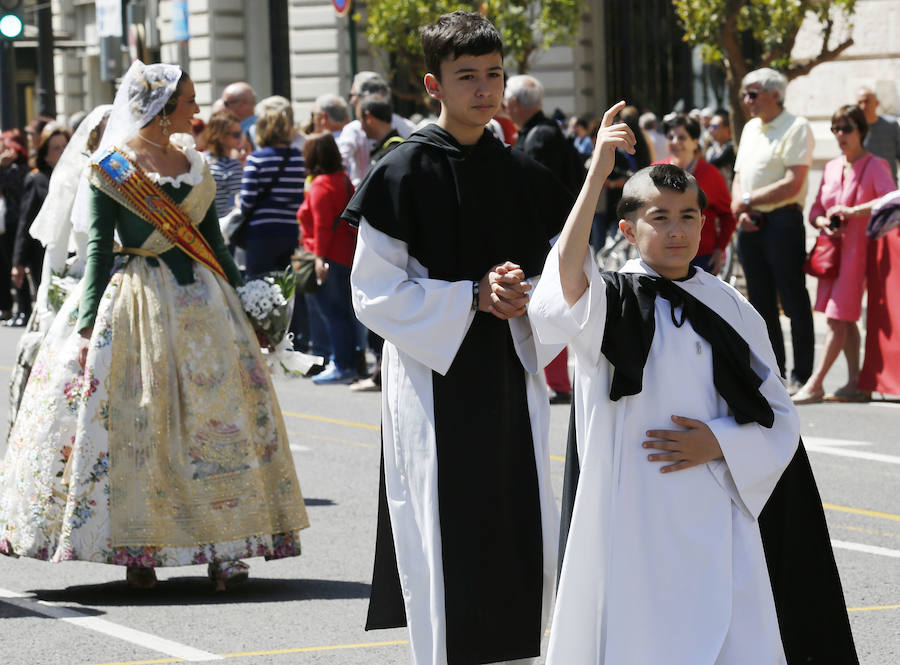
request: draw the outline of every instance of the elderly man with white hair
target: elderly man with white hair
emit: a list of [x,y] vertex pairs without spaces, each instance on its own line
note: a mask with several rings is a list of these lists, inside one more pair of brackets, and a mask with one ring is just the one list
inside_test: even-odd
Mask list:
[[785,110],[784,99],[787,81],[783,75],[769,67],[749,72],[742,81],[742,98],[753,118],[745,125],[739,144],[732,187],[732,210],[739,223],[738,252],[745,274],[749,299],[765,321],[782,377],[787,378],[784,340],[779,319],[779,304],[790,320],[793,351],[793,367],[788,388],[791,395],[801,388],[813,372],[814,332],[809,295],[806,288],[803,267],[806,254],[803,215],[808,173],[812,159],[814,140],[808,121]]
[[[370,167],[370,154],[374,144],[366,135],[361,123],[358,103],[365,96],[376,95],[390,102],[391,92],[386,80],[378,73],[371,71],[362,71],[355,76],[351,86],[349,100],[357,119],[350,122],[345,126],[337,140],[344,164],[354,186],[358,186]],[[411,122],[396,113],[392,113],[391,125],[404,140],[416,129]]]

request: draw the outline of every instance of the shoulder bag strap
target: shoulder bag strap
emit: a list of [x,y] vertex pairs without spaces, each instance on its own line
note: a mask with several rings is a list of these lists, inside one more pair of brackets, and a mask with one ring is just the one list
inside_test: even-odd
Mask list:
[[288,148],[288,152],[283,159],[276,173],[259,193],[255,202],[252,208],[250,208],[246,214],[247,218],[250,218],[263,201],[268,197],[274,185],[281,177],[287,164],[291,159],[290,148]]

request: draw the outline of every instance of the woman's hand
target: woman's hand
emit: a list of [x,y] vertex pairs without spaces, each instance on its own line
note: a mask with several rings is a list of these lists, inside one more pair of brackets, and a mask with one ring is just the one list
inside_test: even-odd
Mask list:
[[317,282],[320,285],[324,283],[327,279],[329,271],[329,264],[321,257],[316,256],[314,266]]
[[14,265],[11,270],[11,278],[16,288],[21,288],[24,282],[26,271],[24,265]]
[[16,156],[16,153],[13,149],[7,148],[0,152],[0,167],[6,168],[13,162]]
[[80,331],[79,348],[78,361],[82,369],[84,369],[86,365],[86,359],[88,352],[90,340],[93,329],[91,328],[85,328]]

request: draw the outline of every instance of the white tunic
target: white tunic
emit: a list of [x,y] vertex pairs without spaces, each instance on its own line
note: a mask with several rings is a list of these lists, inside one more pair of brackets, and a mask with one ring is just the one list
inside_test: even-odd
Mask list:
[[[763,380],[760,391],[775,411],[775,426],[769,430],[755,423],[738,425],[713,386],[711,346],[686,322],[680,329],[672,323],[669,300],[655,298],[656,330],[644,371],[642,392],[613,402],[609,398],[611,366],[601,352],[606,316],[605,285],[589,254],[584,267],[590,285],[576,305],[569,309],[561,292],[557,250],[552,250],[529,308],[530,318],[542,343],[570,343],[575,353],[576,429],[581,470],[551,632],[547,665],[773,665],[786,664],[757,519],[797,446],[800,421],[780,379],[763,321],[743,297],[728,285],[702,271],[678,285],[722,316],[750,345],[752,367]],[[670,416],[679,415],[707,422],[722,448],[724,459],[668,474],[659,473],[663,463],[649,461],[642,445],[648,429],[677,429]],[[632,259],[621,271],[655,274],[645,263]]]
[[[446,374],[473,320],[471,281],[448,281],[429,279],[427,269],[408,253],[406,244],[379,231],[362,219],[351,276],[353,305],[361,322],[385,339],[382,361],[382,423],[386,492],[408,625],[413,665],[446,665],[446,634],[440,524],[437,489],[437,466],[432,371]],[[526,388],[539,486],[543,543],[543,631],[554,590],[559,516],[552,493],[549,469],[549,407],[542,369],[560,350],[560,345],[541,345],[535,341],[527,315],[508,321],[517,354],[526,372]],[[495,397],[503,400],[502,390]]]

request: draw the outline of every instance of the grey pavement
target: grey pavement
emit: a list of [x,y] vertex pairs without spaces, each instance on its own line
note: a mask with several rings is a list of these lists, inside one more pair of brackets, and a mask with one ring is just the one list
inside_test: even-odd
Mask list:
[[[380,393],[353,394],[344,386],[314,386],[308,379],[279,384],[278,390],[301,484],[309,508],[311,527],[302,534],[303,556],[271,562],[251,558],[251,579],[224,593],[214,593],[201,566],[160,570],[158,588],[142,593],[125,587],[123,568],[77,562],[54,564],[0,557],[0,632],[4,662],[10,665],[122,665],[219,660],[243,665],[332,664],[408,664],[405,630],[364,632],[374,542],[379,452]],[[900,421],[900,401],[881,401],[868,404],[825,404],[801,407],[803,430],[826,511],[861,661],[866,665],[900,663],[900,443],[896,434]],[[551,424],[552,480],[558,497],[561,488],[568,406],[553,406]],[[20,331],[0,327],[0,384],[6,385]],[[825,384],[830,390],[843,383],[841,360]],[[0,403],[0,422],[6,423],[5,392]],[[816,317],[819,344],[824,320]],[[6,439],[0,434],[0,451]]]

